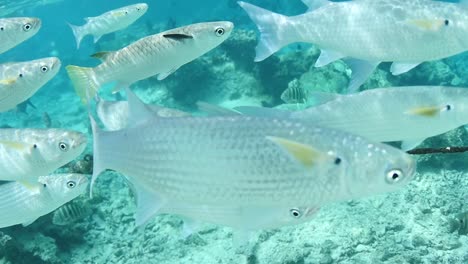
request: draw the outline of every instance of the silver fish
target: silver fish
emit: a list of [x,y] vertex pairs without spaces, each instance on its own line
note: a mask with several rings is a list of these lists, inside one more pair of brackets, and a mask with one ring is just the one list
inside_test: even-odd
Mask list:
[[18,224],[29,225],[38,218],[51,212],[60,206],[82,194],[86,191],[88,181],[86,176],[78,174],[60,174],[58,175],[44,176],[40,177],[38,182],[34,184],[26,186],[18,182],[11,182],[0,185],[0,228],[2,228]]
[[158,80],[164,79],[183,65],[197,58],[221,44],[230,34],[234,26],[231,22],[221,21],[223,22],[214,22],[194,24],[170,30],[143,38],[115,52],[101,52],[94,55],[93,56],[102,60],[101,64],[93,68],[87,68],[70,65],[66,67],[69,76],[72,81],[76,91],[80,98],[85,103],[96,94],[99,88],[106,83],[117,82],[114,91],[118,91],[138,81],[158,74]]
[[350,84],[349,91],[356,91],[377,66],[381,62],[392,62],[391,71],[394,75],[406,72],[423,62],[445,58],[468,50],[468,41],[464,41],[468,33],[468,9],[463,4],[426,0],[368,0],[335,2],[320,0],[301,0],[309,7],[309,11],[304,14],[289,17],[278,14],[244,2],[238,2],[257,25],[261,35],[259,43],[256,49],[256,61],[261,61],[288,44],[299,42],[308,42],[316,45],[323,51],[315,65],[320,67],[344,57],[353,58],[347,62],[353,71]]
[[37,18],[27,17],[17,17],[13,18],[0,18],[0,55],[35,35],[41,27],[41,20]]
[[409,155],[388,145],[370,142],[362,138],[335,130],[318,127],[286,119],[260,118],[243,116],[227,117],[193,117],[161,118],[155,115],[128,90],[127,94],[130,108],[129,127],[118,131],[100,131],[96,124],[92,122],[94,137],[94,163],[92,184],[103,170],[112,169],[125,175],[134,187],[138,198],[137,224],[143,223],[161,209],[172,204],[221,205],[239,208],[248,213],[258,208],[289,208],[298,206],[319,207],[326,203],[354,198],[396,190],[406,185],[413,175],[416,165]]
[[0,129],[0,180],[11,181],[20,181],[37,182],[37,178],[42,175],[46,175],[76,158],[84,151],[87,142],[87,138],[85,134],[78,132],[60,129],[7,129]]
[[310,100],[315,100],[318,104],[307,109],[294,112],[273,109],[252,107],[238,107],[234,110],[250,115],[264,115],[297,119],[317,125],[341,130],[367,138],[373,141],[385,142],[396,141],[403,141],[402,149],[407,150],[414,148],[427,138],[444,133],[463,125],[468,124],[468,108],[465,103],[468,96],[468,88],[429,86],[411,86],[409,87],[394,87],[373,89],[354,94],[342,95],[327,93],[309,93]]
[[61,63],[59,59],[55,57],[49,57],[25,62],[0,64],[0,113],[11,109],[30,98],[40,88],[53,78],[58,72],[61,66]]
[[86,24],[82,26],[77,26],[70,24],[68,25],[71,27],[77,43],[77,47],[79,49],[80,43],[84,36],[89,35],[94,35],[94,44],[104,35],[126,28],[146,13],[148,6],[146,3],[140,3],[138,4],[130,5],[106,12],[98,16],[94,17],[85,17]]

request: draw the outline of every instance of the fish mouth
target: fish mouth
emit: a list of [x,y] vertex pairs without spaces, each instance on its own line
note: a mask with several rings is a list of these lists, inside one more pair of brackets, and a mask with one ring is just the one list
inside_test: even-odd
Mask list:
[[78,186],[82,186],[85,185],[85,187],[88,183],[88,180],[86,176],[84,175],[78,175],[81,177],[78,177],[77,184]]
[[59,58],[54,57],[53,60],[52,65],[51,63],[51,68],[60,68],[61,66],[61,62]]
[[39,29],[42,25],[42,20],[38,18],[32,18],[30,22],[33,26],[34,29]]
[[83,134],[77,134],[77,135],[74,140],[73,144],[75,148],[78,148],[82,146],[86,146],[87,142],[87,137]]
[[148,5],[145,3],[140,3],[142,4],[138,4],[137,7],[138,8],[143,9],[141,10],[146,11],[148,9]]

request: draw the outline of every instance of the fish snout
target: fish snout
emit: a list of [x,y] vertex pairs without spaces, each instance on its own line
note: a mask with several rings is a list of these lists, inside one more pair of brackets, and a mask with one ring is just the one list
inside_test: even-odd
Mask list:
[[81,148],[83,149],[83,151],[87,144],[87,138],[85,134],[78,132],[72,132],[74,133],[73,138],[73,143],[72,148],[77,149],[77,148]]
[[225,26],[224,26],[226,33],[231,33],[234,28],[234,23],[233,23],[229,21],[225,21],[224,24],[225,22]]
[[32,29],[37,30],[42,26],[42,20],[38,18],[30,18],[28,22],[32,27]]
[[145,3],[139,3],[141,4],[137,4],[136,7],[138,11],[147,11],[148,7],[149,6]]
[[51,68],[54,69],[59,69],[61,66],[61,61],[60,59],[56,57],[52,57],[51,60],[52,61],[51,64]]

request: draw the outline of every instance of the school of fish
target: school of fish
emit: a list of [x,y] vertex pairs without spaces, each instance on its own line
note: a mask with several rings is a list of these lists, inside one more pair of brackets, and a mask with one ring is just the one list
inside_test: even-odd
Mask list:
[[[180,68],[222,44],[235,29],[231,21],[201,22],[172,29],[144,37],[116,51],[103,51],[92,54],[102,62],[94,67],[67,65],[66,70],[71,83],[82,102],[87,105],[93,134],[93,172],[90,183],[90,196],[100,174],[109,168],[121,174],[134,194],[136,202],[135,223],[141,227],[158,214],[175,214],[184,219],[186,233],[195,232],[200,221],[234,228],[236,241],[257,230],[298,224],[311,220],[320,208],[328,204],[400,190],[410,183],[416,173],[416,161],[405,151],[415,147],[426,138],[438,135],[468,123],[467,88],[421,86],[380,88],[357,92],[380,62],[392,62],[391,74],[402,74],[424,62],[448,57],[468,50],[468,7],[463,3],[449,3],[426,0],[366,0],[339,2],[320,0],[302,0],[309,9],[305,14],[289,17],[243,2],[237,2],[261,31],[254,61],[262,61],[288,44],[308,41],[322,50],[314,66],[321,67],[343,58],[352,71],[347,94],[308,92],[298,89],[284,92],[282,98],[291,102],[313,102],[307,109],[296,111],[244,106],[228,109],[202,102],[198,104],[205,116],[143,103],[130,87],[138,81],[154,76],[161,81]],[[88,182],[87,176],[78,174],[54,174],[55,170],[80,156],[87,146],[87,137],[83,133],[64,129],[0,128],[0,181],[9,181],[0,185],[0,228],[20,224],[27,225],[83,194]],[[23,62],[3,62],[0,66],[0,112],[8,111],[27,101],[60,71],[61,63],[58,57],[46,57]],[[83,26],[70,25],[78,49],[85,35],[93,35],[95,44],[103,35],[127,28],[145,14],[149,7],[145,2],[112,10],[93,17],[87,17]],[[41,20],[36,17],[0,18],[0,55],[34,36],[41,29]],[[63,225],[92,213],[77,206],[67,205],[54,214],[54,224]],[[125,89],[127,101],[106,101],[100,98],[103,85],[114,83],[113,94]],[[394,141],[402,141],[401,149],[385,144]],[[94,116],[104,125],[105,130],[100,128]]]

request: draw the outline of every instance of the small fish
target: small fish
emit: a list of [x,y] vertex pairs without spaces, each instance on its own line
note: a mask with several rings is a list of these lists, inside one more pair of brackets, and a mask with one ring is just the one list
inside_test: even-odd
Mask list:
[[8,227],[19,224],[26,226],[30,224],[40,217],[49,213],[85,192],[88,181],[85,175],[77,174],[56,174],[58,175],[41,176],[37,183],[26,186],[18,182],[11,182],[0,185],[0,228]]
[[284,16],[244,2],[238,2],[257,26],[261,34],[256,50],[256,56],[255,61],[262,61],[283,47],[292,43],[303,42],[313,43],[321,49],[321,53],[315,64],[316,67],[321,67],[337,60],[346,58],[346,62],[352,71],[350,83],[348,88],[351,93],[358,90],[361,84],[365,82],[380,62],[393,62],[390,70],[393,75],[405,73],[425,61],[437,60],[458,54],[468,50],[468,41],[453,41],[453,39],[462,40],[468,33],[468,9],[464,3],[450,3],[442,1],[422,0],[371,0],[349,1],[301,0],[309,9],[306,13],[294,16]]
[[367,138],[371,140],[380,142],[403,141],[402,150],[409,150],[415,147],[427,138],[444,133],[463,125],[468,124],[468,108],[466,104],[466,98],[468,98],[468,88],[431,86],[411,86],[407,87],[394,87],[373,89],[354,94],[342,95],[327,93],[309,93],[310,101],[316,100],[317,105],[304,110],[290,112],[285,110],[251,107],[234,108],[238,111],[248,115],[277,116],[299,119],[317,125],[341,130]]
[[302,104],[307,102],[307,97],[308,99],[307,93],[304,89],[299,83],[299,82],[296,78],[281,95],[281,98],[284,102],[292,104],[296,103],[300,103]]
[[457,231],[459,235],[467,235],[468,233],[468,211],[459,214],[454,218],[449,220],[450,230],[450,232],[454,232]]
[[55,57],[49,57],[25,62],[0,64],[0,112],[3,112],[14,108],[14,107],[30,98],[34,93],[49,81],[57,74],[61,66],[61,63],[59,59]]
[[[119,130],[127,127],[128,115],[129,117],[128,102],[126,101],[106,101],[98,97],[96,108],[96,113],[106,129],[111,131],[115,130]],[[162,117],[173,117],[190,116],[190,114],[179,110],[161,107],[156,105],[145,105],[156,114]]]
[[17,17],[13,18],[0,18],[0,55],[35,35],[41,27],[41,20],[37,18],[27,17]]
[[86,146],[87,138],[85,134],[78,132],[60,129],[6,129],[0,129],[0,180],[11,181],[16,181],[37,182],[37,177],[50,174],[55,170],[73,160],[83,152]]
[[69,25],[71,28],[75,37],[78,49],[79,49],[80,43],[84,36],[89,35],[94,35],[94,44],[104,35],[126,28],[137,20],[146,13],[148,6],[146,3],[139,3],[112,10],[95,17],[89,17],[85,18],[86,24],[82,26],[77,26],[70,24]]
[[72,81],[76,91],[83,103],[87,103],[90,98],[94,97],[100,87],[106,83],[117,82],[114,92],[121,90],[140,80],[156,75],[158,75],[158,80],[164,79],[183,65],[195,59],[221,44],[230,34],[234,25],[230,22],[210,22],[194,24],[170,30],[143,38],[117,51],[111,52],[103,52],[97,53],[93,56],[102,60],[101,64],[93,68],[87,68],[70,65],[66,67],[68,75]]
[[92,118],[94,146],[93,179],[90,187],[104,169],[112,169],[125,175],[135,190],[137,201],[136,223],[140,226],[163,208],[169,207],[173,204],[219,206],[223,205],[238,208],[245,212],[253,212],[258,208],[272,209],[277,208],[283,209],[306,205],[311,208],[318,208],[327,203],[398,190],[407,184],[414,174],[415,162],[409,155],[393,147],[379,143],[372,143],[363,138],[332,129],[322,128],[290,119],[251,117],[239,115],[233,116],[161,118],[148,109],[128,88],[127,95],[129,103],[129,127],[116,131],[101,131]]
[[60,207],[56,210],[54,211],[52,221],[53,224],[62,226],[65,225],[75,222],[86,217],[90,215],[92,211],[89,207],[82,205],[84,204],[79,204],[75,202],[70,202]]
[[43,112],[42,119],[44,124],[46,128],[51,128],[52,126],[52,121],[48,113],[47,112]]

